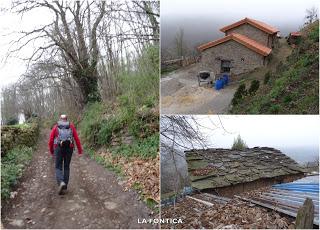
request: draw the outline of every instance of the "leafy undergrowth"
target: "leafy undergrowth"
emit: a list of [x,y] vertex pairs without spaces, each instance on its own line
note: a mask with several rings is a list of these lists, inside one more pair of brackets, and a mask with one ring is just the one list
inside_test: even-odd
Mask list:
[[[112,102],[98,102],[87,105],[79,126],[82,138],[88,146],[95,148],[103,146],[110,146],[115,139],[123,137],[124,135],[129,135],[133,137],[135,141],[139,141],[153,134],[158,132],[159,122],[159,112],[158,108],[159,100],[159,48],[155,46],[151,46],[146,48],[140,57],[136,61],[136,67],[129,71],[124,67],[119,73],[121,94]],[[119,146],[126,141],[120,140]]]
[[270,72],[266,74],[263,82],[260,82],[260,88],[253,94],[249,94],[247,89],[240,91],[243,93],[238,93],[233,100],[233,106],[230,112],[234,114],[243,114],[247,113],[252,114],[319,114],[319,27],[319,21],[314,22],[301,30],[302,38],[300,42],[290,55],[288,57],[285,63],[279,63],[275,72]]
[[1,156],[6,155],[9,151],[15,147],[20,146],[26,146],[30,147],[34,146],[37,140],[39,133],[39,121],[35,119],[29,123],[20,124],[12,125],[6,125],[1,127]]
[[117,98],[111,101],[99,102],[88,104],[83,113],[79,126],[81,140],[84,142],[87,147],[89,155],[99,163],[103,165],[110,170],[127,179],[126,188],[133,188],[137,190],[147,205],[153,207],[159,202],[159,161],[158,157],[159,147],[159,61],[159,48],[155,46],[146,47],[146,49],[136,61],[135,68],[124,68],[119,70],[119,84],[120,92]]
[[13,187],[17,184],[20,177],[22,176],[25,166],[28,165],[32,158],[33,150],[38,138],[39,134],[39,120],[37,119],[30,120],[30,123],[1,126],[1,199],[5,200],[11,196],[11,191]]
[[130,157],[117,154],[102,150],[97,152],[93,150],[89,150],[88,152],[91,157],[104,166],[118,175],[126,178],[124,186],[126,191],[130,188],[137,190],[143,200],[150,208],[154,208],[158,204],[160,200],[159,183],[159,157],[158,153],[156,158],[142,158],[138,156],[132,156]]
[[110,151],[115,155],[129,158],[132,157],[138,157],[143,159],[152,158],[156,158],[158,154],[159,137],[159,133],[155,133],[150,136],[143,139],[133,141],[133,143],[129,144],[124,144],[110,148]]
[[[236,198],[234,198],[225,204],[218,203],[213,201],[209,202],[214,204],[211,208],[206,205],[191,199],[186,198],[172,206],[166,206],[161,209],[161,218],[172,218],[181,219],[182,223],[173,224],[167,223],[161,225],[161,228],[166,229],[228,229],[290,229],[294,228],[293,219],[286,216],[280,216],[277,212],[268,210],[264,208],[248,203]],[[193,197],[204,200],[205,197],[200,194],[196,195],[193,195]]]
[[18,147],[14,148],[7,153],[1,160],[1,197],[2,199],[6,199],[10,197],[11,188],[17,184],[18,180],[22,175],[23,170],[25,167],[30,161],[32,157],[33,149],[30,147],[24,146],[20,146],[22,147]]

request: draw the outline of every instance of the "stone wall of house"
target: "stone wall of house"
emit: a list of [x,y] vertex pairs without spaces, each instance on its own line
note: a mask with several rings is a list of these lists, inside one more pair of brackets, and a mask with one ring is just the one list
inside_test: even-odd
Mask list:
[[226,32],[226,35],[228,35],[231,33],[236,33],[244,35],[250,38],[251,39],[256,41],[262,44],[271,48],[272,46],[272,39],[270,36],[268,45],[268,38],[269,34],[249,24],[244,24],[237,27],[231,29]]
[[200,63],[202,68],[211,71],[215,74],[219,74],[221,69],[221,60],[231,60],[231,74],[237,75],[243,73],[249,72],[254,69],[263,65],[263,61],[264,57],[261,55],[249,49],[243,45],[237,42],[231,40],[226,42],[210,48],[203,51]]

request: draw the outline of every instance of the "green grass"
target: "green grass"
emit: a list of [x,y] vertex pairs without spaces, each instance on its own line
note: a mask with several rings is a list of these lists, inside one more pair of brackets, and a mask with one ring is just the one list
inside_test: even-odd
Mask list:
[[1,159],[1,195],[2,199],[6,199],[10,197],[11,188],[15,185],[17,184],[18,180],[22,175],[23,170],[25,166],[29,163],[32,157],[33,150],[31,147],[27,147],[23,146],[25,147],[18,147],[11,150]]
[[87,145],[93,148],[104,146],[109,147],[111,143],[112,137],[119,137],[124,134],[120,132],[123,130],[134,137],[136,145],[140,146],[141,139],[158,131],[153,129],[159,122],[159,115],[152,113],[153,109],[158,106],[159,100],[159,50],[158,46],[150,46],[145,48],[144,52],[138,57],[131,66],[123,66],[121,71],[118,73],[119,77],[119,82],[120,94],[117,98],[115,104],[98,102],[87,105],[81,121],[79,125],[81,137]]
[[114,147],[110,149],[112,153],[111,154],[124,156],[128,158],[132,157],[153,158],[157,157],[158,152],[159,140],[159,135],[160,134],[156,133],[146,138],[140,140],[136,140],[131,144],[124,144],[117,147]]

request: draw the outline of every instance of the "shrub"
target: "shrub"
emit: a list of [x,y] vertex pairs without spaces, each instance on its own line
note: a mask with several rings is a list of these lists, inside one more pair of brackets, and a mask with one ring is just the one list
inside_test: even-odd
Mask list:
[[292,100],[292,99],[291,95],[286,95],[283,100],[283,101],[285,104],[289,104]]
[[128,103],[133,107],[139,107],[143,105],[150,107],[152,107],[158,104],[159,92],[159,50],[158,46],[148,46],[143,52],[137,59],[136,63],[137,67],[130,70],[125,70],[121,71],[119,75],[120,81],[120,85],[121,93],[122,97],[127,97]]
[[250,87],[248,91],[250,95],[256,94],[255,93],[259,88],[260,82],[257,80],[252,80],[251,83]]
[[100,124],[105,108],[101,103],[97,102],[95,103],[89,104],[86,108],[84,114],[80,123],[80,132],[81,138],[83,138],[85,142],[89,144],[90,147],[96,143],[97,143],[97,136],[99,132],[100,128]]
[[269,71],[265,74],[264,79],[264,84],[266,85],[269,81],[271,77],[271,72]]
[[247,148],[248,148],[248,147],[244,141],[242,139],[240,135],[237,135],[239,136],[235,139],[234,140],[232,147],[232,150],[243,150]]
[[113,154],[118,155],[129,157],[134,157],[134,156],[138,157],[147,158],[151,157],[153,158],[157,156],[159,144],[159,137],[158,133],[156,133],[146,138],[140,140],[136,140],[130,145],[126,144],[120,145],[122,146],[115,147],[111,150]]
[[113,133],[118,131],[123,125],[123,121],[122,123],[121,117],[117,116],[112,116],[108,119],[102,120],[99,127],[100,127],[100,130],[98,131],[97,138],[97,144],[102,145],[107,145],[110,143],[111,139]]
[[270,112],[274,114],[278,114],[281,108],[280,105],[272,105],[270,108]]
[[31,147],[21,146],[23,147],[17,147],[11,150],[3,157],[2,156],[1,169],[1,197],[5,199],[9,198],[10,196],[11,187],[16,184],[18,180],[21,176],[24,168],[30,161],[32,157],[32,152],[33,152]]
[[313,41],[315,42],[319,42],[319,25],[318,25],[314,27],[309,34],[309,38]]
[[232,105],[237,105],[241,100],[247,93],[246,87],[244,83],[240,84],[237,90],[234,95],[233,99],[232,100]]
[[6,123],[6,125],[14,125],[18,124],[19,120],[15,117],[12,117],[8,119]]

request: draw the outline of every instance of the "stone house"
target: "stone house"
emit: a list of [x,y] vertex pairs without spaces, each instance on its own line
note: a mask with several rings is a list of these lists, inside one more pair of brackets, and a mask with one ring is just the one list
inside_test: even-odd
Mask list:
[[268,59],[267,58],[271,53],[273,48],[277,45],[277,33],[280,31],[262,22],[252,19],[246,18],[244,19],[222,28],[220,30],[225,33],[225,37],[220,39],[203,44],[198,47],[198,49],[201,53],[201,63],[202,67],[211,71],[216,75],[222,73],[228,73],[237,75],[248,72],[266,64]]
[[288,44],[291,45],[297,45],[302,36],[300,32],[291,32],[288,37],[287,40]]
[[232,196],[236,194],[275,184],[290,182],[303,177],[306,170],[298,165],[296,162],[278,150],[266,147],[257,147],[241,151],[228,149],[215,149],[195,150],[185,151],[189,177],[191,185],[194,189],[200,190],[205,192],[214,193],[224,196]]

